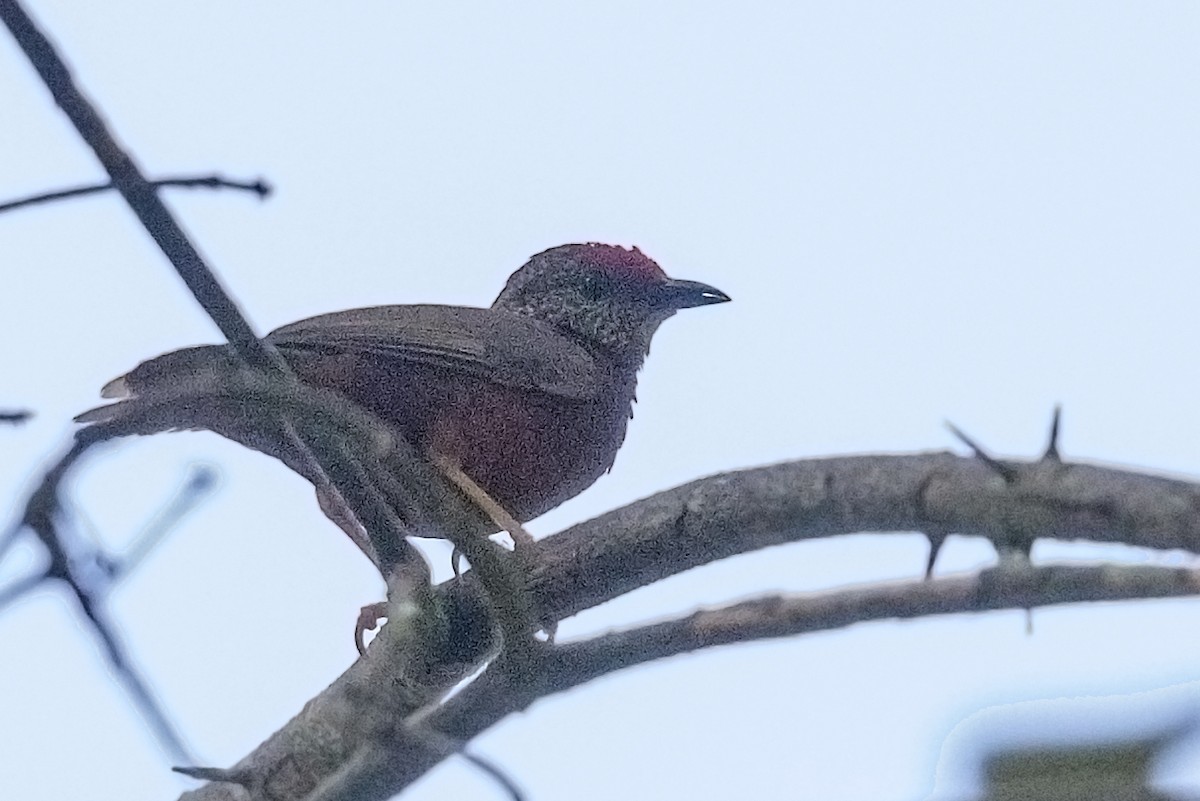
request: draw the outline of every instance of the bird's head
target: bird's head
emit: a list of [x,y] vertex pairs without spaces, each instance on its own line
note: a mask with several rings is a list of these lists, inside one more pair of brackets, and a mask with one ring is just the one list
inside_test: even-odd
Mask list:
[[541,319],[588,345],[601,348],[620,361],[641,361],[658,326],[680,309],[726,302],[731,299],[719,290],[703,283],[669,278],[655,262],[637,249],[595,243],[562,245],[537,254],[512,275],[492,307]]

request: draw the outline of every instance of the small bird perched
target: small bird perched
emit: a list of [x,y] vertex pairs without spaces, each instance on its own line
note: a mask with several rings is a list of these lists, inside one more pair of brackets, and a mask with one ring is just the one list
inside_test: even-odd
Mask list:
[[[655,262],[636,249],[593,243],[562,245],[537,254],[512,275],[490,309],[436,305],[393,305],[333,312],[283,326],[265,337],[305,384],[338,392],[393,427],[467,493],[472,484],[519,523],[534,518],[585,490],[613,465],[632,413],[637,375],[657,327],[680,309],[726,302],[730,297],[706,284],[669,278]],[[199,346],[171,352],[145,362],[104,387],[102,396],[125,400],[79,415],[81,423],[115,419],[129,404],[236,361],[230,346]],[[289,461],[259,432],[251,434],[246,421],[224,420],[203,425],[249,446]],[[192,422],[168,421],[153,425],[154,430],[195,426]],[[488,534],[503,527],[492,513],[482,525]]]

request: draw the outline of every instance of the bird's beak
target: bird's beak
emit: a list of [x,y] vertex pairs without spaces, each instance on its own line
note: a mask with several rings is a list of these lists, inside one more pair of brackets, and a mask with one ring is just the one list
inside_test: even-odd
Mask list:
[[732,299],[721,291],[709,285],[694,281],[674,279],[669,279],[661,287],[665,303],[675,309],[682,309],[727,302]]

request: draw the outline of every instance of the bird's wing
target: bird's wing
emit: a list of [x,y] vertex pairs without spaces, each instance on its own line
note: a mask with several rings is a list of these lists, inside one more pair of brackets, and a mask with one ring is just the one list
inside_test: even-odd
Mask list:
[[336,354],[365,354],[389,360],[429,365],[487,379],[508,386],[533,389],[573,399],[590,399],[598,384],[596,359],[582,346],[548,326],[526,317],[490,309],[434,305],[403,305],[364,308],[326,314],[291,323],[270,333],[266,338],[286,355],[289,350]]

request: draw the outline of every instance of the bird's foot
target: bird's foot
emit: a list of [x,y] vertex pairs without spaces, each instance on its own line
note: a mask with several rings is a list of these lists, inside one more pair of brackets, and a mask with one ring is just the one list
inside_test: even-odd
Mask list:
[[387,602],[378,602],[363,606],[357,619],[354,634],[356,647],[361,657],[366,654],[366,646],[364,642],[365,631],[375,631],[381,620],[387,619]]

